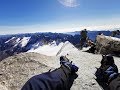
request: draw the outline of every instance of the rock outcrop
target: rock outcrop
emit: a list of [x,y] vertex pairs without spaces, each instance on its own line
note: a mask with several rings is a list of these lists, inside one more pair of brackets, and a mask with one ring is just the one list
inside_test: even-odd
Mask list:
[[98,35],[96,39],[96,48],[98,53],[105,54],[114,54],[115,53],[120,54],[120,38],[110,37],[111,36]]
[[27,80],[33,76],[38,74],[42,74],[41,73],[49,71],[49,70],[53,68],[51,67],[50,67],[40,62],[47,60],[45,59],[50,60],[51,58],[46,56],[34,53],[21,53],[23,54],[19,54],[8,58],[0,62],[0,90],[20,90]]

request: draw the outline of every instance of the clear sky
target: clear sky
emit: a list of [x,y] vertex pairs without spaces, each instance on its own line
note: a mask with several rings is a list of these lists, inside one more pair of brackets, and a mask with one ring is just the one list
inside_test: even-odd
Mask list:
[[0,34],[20,33],[33,32],[50,31],[55,32],[59,32],[76,31],[80,30],[84,28],[91,29],[91,30],[100,29],[119,28],[120,26],[120,0],[0,0]]

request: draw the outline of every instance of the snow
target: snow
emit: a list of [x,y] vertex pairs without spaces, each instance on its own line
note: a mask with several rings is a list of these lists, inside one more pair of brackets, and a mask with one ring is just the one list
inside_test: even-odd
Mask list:
[[12,47],[16,47],[18,45],[22,46],[20,47],[25,47],[29,41],[31,37],[25,37],[21,38],[13,37],[12,38],[6,41],[5,43],[14,43],[14,46]]
[[19,42],[20,40],[20,38],[18,38],[17,37],[16,42]]
[[111,38],[116,41],[120,41],[120,38],[112,37]]
[[111,38],[111,39],[116,41],[120,41],[120,38],[108,36],[104,36],[107,38]]
[[6,41],[5,43],[8,43],[12,40],[16,38],[14,37],[12,37],[12,38]]
[[39,43],[36,43],[32,45],[32,49],[35,49],[39,47]]
[[42,54],[49,56],[56,56],[56,55],[62,47],[64,44],[65,43],[60,43],[58,46],[54,40],[53,42],[48,44],[48,45],[39,46],[38,48],[34,48],[34,47],[27,52],[34,52]]
[[19,44],[20,40],[20,38],[18,38],[14,41],[16,42],[14,46],[12,47],[15,47]]
[[30,37],[25,37],[21,38],[17,38],[15,41],[15,43],[14,47],[18,46],[18,45],[22,47],[25,47],[29,41],[30,39]]
[[[73,45],[68,41],[64,42],[66,43],[61,42],[61,43],[57,45],[55,40],[54,42],[53,40],[53,42],[48,44],[48,45],[39,46],[38,48],[34,48],[38,46],[38,43],[37,43],[34,45],[33,46],[28,52],[34,52],[49,56],[56,56],[59,55],[57,56],[66,55],[69,53],[73,51],[79,51],[73,46],[75,45]],[[66,50],[62,51],[63,47],[65,49]]]
[[32,37],[23,37],[23,38],[20,42],[21,47],[25,47],[30,39]]
[[42,41],[39,41],[37,42],[31,46],[31,50],[35,50],[36,49],[44,44]]
[[[67,40],[57,54],[59,56],[63,56],[69,54],[67,53],[76,52],[79,50],[73,46],[75,45],[73,45],[68,41]],[[63,51],[63,49],[64,49],[64,50]]]

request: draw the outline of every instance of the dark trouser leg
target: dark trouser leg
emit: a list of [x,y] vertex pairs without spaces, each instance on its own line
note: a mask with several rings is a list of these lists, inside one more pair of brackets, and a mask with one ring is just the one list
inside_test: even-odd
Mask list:
[[120,74],[117,78],[110,82],[109,86],[109,90],[120,90]]
[[70,90],[70,86],[71,87],[73,82],[76,77],[72,74],[71,75],[71,71],[67,68],[65,66],[61,66],[61,67],[51,72],[47,72],[39,75],[37,75],[33,77],[23,86],[22,90]]

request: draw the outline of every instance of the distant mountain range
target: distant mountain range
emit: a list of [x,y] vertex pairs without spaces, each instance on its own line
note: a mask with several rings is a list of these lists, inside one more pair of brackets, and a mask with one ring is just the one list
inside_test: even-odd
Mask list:
[[[0,60],[3,60],[5,58],[13,55],[16,54],[23,52],[26,52],[32,49],[35,49],[39,47],[40,46],[46,45],[50,44],[48,45],[54,44],[55,46],[59,46],[60,43],[64,43],[64,42],[68,41],[74,45],[76,45],[80,43],[80,32],[76,31],[77,32],[60,33],[33,33],[22,34],[8,35],[1,35],[0,38]],[[100,33],[104,33],[102,34],[109,36],[111,35],[111,31],[88,31],[88,35],[89,39],[90,39],[94,41],[95,41],[96,36]]]
[[[93,40],[94,42],[96,37],[99,33],[102,33],[107,36],[110,36],[112,32],[110,31],[105,31],[101,30],[103,31],[88,31],[88,35],[89,39]],[[80,31],[77,31],[73,32],[68,32],[65,34],[69,34],[74,36],[75,35],[80,35]]]

